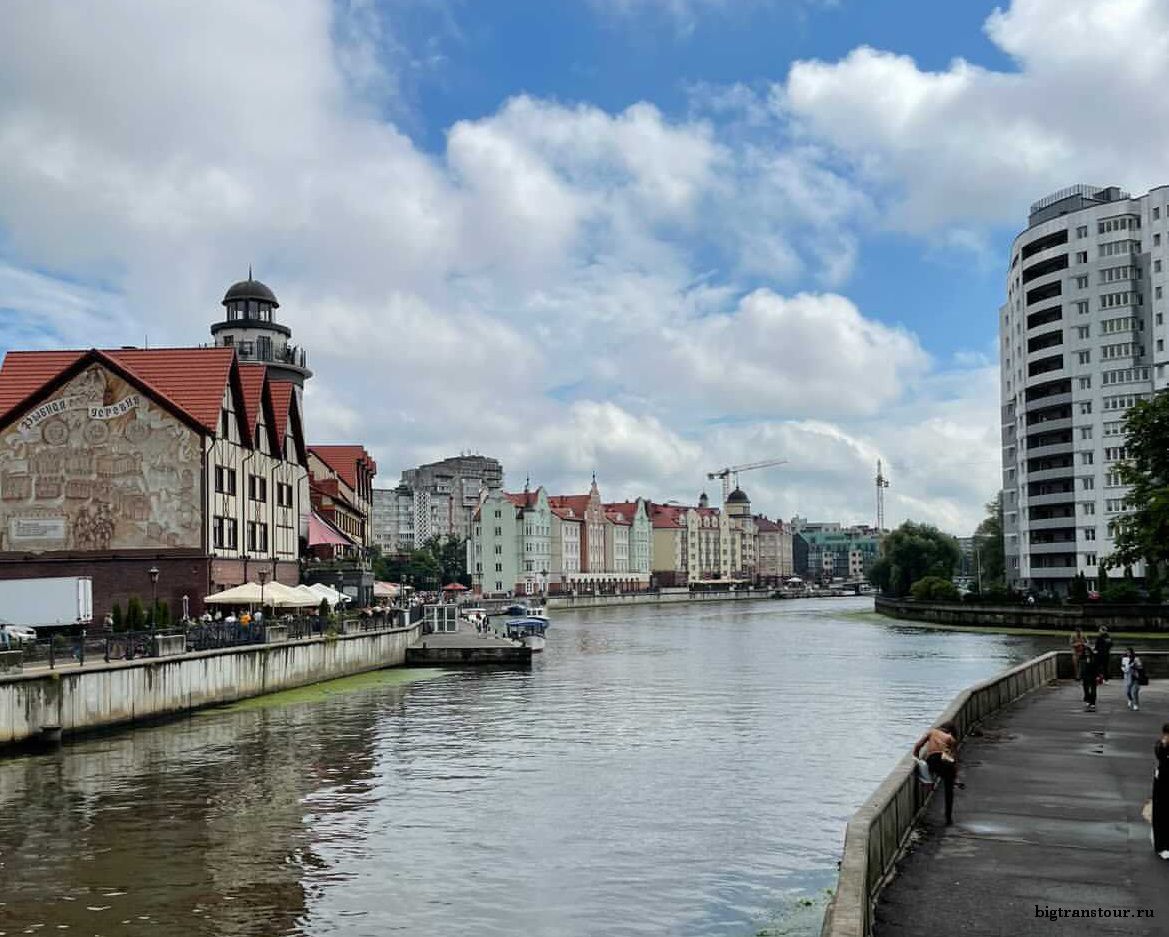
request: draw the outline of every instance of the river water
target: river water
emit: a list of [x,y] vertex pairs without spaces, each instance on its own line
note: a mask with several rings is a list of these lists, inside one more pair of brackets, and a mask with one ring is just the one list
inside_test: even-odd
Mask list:
[[0,759],[0,934],[321,935],[531,935],[553,937],[811,934],[817,929],[825,891],[833,885],[845,821],[959,689],[1052,646],[1046,639],[929,631],[895,625],[868,613],[870,600],[847,599],[580,611],[555,614],[547,650],[528,672],[387,671],[194,715],[176,722],[79,740],[55,752]]

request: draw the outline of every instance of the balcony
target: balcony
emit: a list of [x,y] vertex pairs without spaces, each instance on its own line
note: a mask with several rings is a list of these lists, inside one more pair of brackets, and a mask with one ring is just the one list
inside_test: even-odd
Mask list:
[[1076,544],[1075,540],[1046,543],[1030,543],[1027,551],[1033,555],[1064,554],[1074,554],[1076,549]]
[[1070,516],[1029,519],[1026,523],[1028,530],[1048,530],[1065,529],[1070,531],[1074,531],[1076,522],[1074,514]]
[[1056,456],[1069,455],[1073,453],[1073,441],[1069,440],[1065,442],[1062,442],[1030,448],[1026,449],[1026,455],[1028,459],[1049,456]]
[[1076,497],[1075,492],[1070,490],[1065,492],[1051,493],[1039,495],[1028,496],[1026,501],[1027,505],[1036,507],[1069,504],[1074,504]]
[[[1069,465],[1061,467],[1027,472],[1025,478],[1027,482],[1034,483],[1047,481],[1068,480],[1074,479],[1075,475],[1075,465]],[[1028,503],[1034,503],[1032,500]]]
[[1079,570],[1074,561],[1069,565],[1037,567],[1032,566],[1029,571],[1030,578],[1037,579],[1047,578],[1064,579],[1074,577]]
[[1045,433],[1050,432],[1071,430],[1074,427],[1071,415],[1066,417],[1052,418],[1037,420],[1028,420],[1026,425],[1029,431],[1041,431]]

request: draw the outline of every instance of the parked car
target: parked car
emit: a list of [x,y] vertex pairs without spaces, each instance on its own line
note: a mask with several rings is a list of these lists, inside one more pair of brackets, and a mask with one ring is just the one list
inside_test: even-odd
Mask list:
[[26,644],[34,644],[38,640],[36,631],[32,628],[27,626],[8,624],[0,625],[0,631],[7,637],[9,645],[16,646]]

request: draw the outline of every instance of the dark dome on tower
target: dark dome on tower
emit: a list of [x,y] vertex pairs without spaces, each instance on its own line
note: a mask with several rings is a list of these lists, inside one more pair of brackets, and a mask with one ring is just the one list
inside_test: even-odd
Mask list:
[[270,304],[275,308],[279,307],[279,303],[271,289],[260,281],[250,278],[235,283],[227,290],[222,301],[225,307],[228,303],[243,300],[256,300]]
[[727,497],[727,503],[750,503],[750,500],[746,493],[740,488],[736,487]]

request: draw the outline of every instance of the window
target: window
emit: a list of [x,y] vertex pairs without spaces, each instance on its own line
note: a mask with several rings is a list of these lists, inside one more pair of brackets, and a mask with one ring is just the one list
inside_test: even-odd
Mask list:
[[293,489],[292,485],[281,482],[276,483],[277,506],[285,508],[290,508],[293,504]]
[[1124,239],[1100,244],[1098,247],[1098,257],[1104,257],[1130,255],[1140,253],[1140,240]]
[[1075,287],[1078,289],[1086,289],[1089,285],[1089,276],[1077,276],[1075,279]]
[[1139,269],[1134,265],[1125,265],[1113,267],[1105,268],[1100,271],[1100,283],[1108,283],[1120,280],[1131,280],[1139,278]]
[[235,519],[215,515],[213,522],[213,544],[216,548],[233,550],[237,548],[237,523]]
[[1090,326],[1076,326],[1076,337],[1079,339],[1086,339],[1090,337]]
[[494,536],[502,536],[502,527],[497,525],[494,529]]
[[495,519],[500,519],[502,515],[500,510],[495,510],[494,515]]
[[1077,238],[1084,238],[1088,236],[1088,226],[1083,225],[1077,227],[1077,232],[1076,234]]
[[1158,259],[1154,260],[1153,267],[1154,272],[1162,272],[1162,260]]
[[1102,382],[1106,385],[1110,384],[1127,383],[1146,381],[1150,380],[1150,371],[1148,367],[1137,367],[1125,369],[1104,371],[1102,375]]
[[248,550],[256,552],[266,552],[268,549],[268,526],[266,523],[254,522],[248,522],[247,529]]
[[1114,470],[1109,470],[1104,477],[1104,487],[1111,488],[1123,487],[1124,483],[1121,479],[1120,473]]
[[1148,398],[1148,394],[1125,394],[1123,395],[1109,396],[1104,398],[1102,407],[1106,410],[1126,410],[1138,401]]
[[1155,298],[1160,299],[1163,297],[1163,286],[1155,286]]
[[1119,421],[1113,421],[1103,423],[1103,434],[1105,437],[1118,436],[1123,435],[1123,423]]
[[1112,334],[1120,332],[1127,332],[1139,330],[1142,324],[1138,318],[1134,316],[1124,316],[1100,321],[1100,328],[1101,334]]
[[1131,342],[1126,342],[1101,346],[1101,358],[1104,360],[1127,357],[1135,357],[1138,353],[1138,346]]
[[1094,490],[1094,477],[1090,476],[1085,476],[1080,479],[1082,490]]
[[1161,242],[1161,234],[1156,232],[1153,236],[1153,246],[1160,246]]
[[1089,552],[1084,554],[1085,565],[1090,566],[1097,566],[1097,554]]
[[1077,301],[1076,304],[1077,315],[1085,315],[1089,313],[1089,301]]
[[1094,453],[1091,451],[1083,451],[1079,453],[1080,457],[1080,465],[1093,465]]
[[1158,220],[1160,217],[1160,207],[1153,207],[1152,212],[1152,216],[1153,220]]
[[1127,504],[1124,498],[1105,499],[1105,510],[1106,514],[1112,514],[1121,513],[1127,510]]
[[1127,454],[1126,447],[1121,446],[1119,447],[1106,447],[1104,451],[1105,460],[1111,462],[1123,460],[1127,458]]
[[1103,294],[1099,297],[1099,308],[1104,309],[1112,308],[1120,306],[1138,306],[1142,304],[1142,297],[1138,292],[1132,291],[1123,291]]
[[1080,409],[1079,411],[1081,415],[1088,415],[1092,413],[1092,404],[1089,400],[1089,402],[1081,402],[1079,405]]
[[1080,438],[1083,440],[1090,440],[1093,436],[1093,427],[1089,426],[1079,427],[1080,431]]
[[1159,353],[1164,351],[1164,339],[1156,339],[1156,349]]
[[228,495],[236,495],[236,470],[221,466],[215,466],[215,488],[216,492]]
[[1081,502],[1081,513],[1087,516],[1094,516],[1095,512],[1095,502],[1088,501],[1088,502]]
[[250,474],[248,479],[249,483],[249,499],[253,501],[262,502],[267,502],[267,480],[263,477],[254,474]]
[[1079,377],[1078,380],[1078,388],[1082,390],[1086,390],[1091,388],[1091,377]]
[[495,545],[494,549],[495,555],[502,555],[502,545]]
[[1090,351],[1085,350],[1077,352],[1078,364],[1086,364],[1090,363]]
[[1086,251],[1076,252],[1076,263],[1088,263],[1088,255]]
[[1096,539],[1096,529],[1093,527],[1088,527],[1082,529],[1083,539],[1091,541]]
[[1155,315],[1155,324],[1159,325],[1163,325],[1163,313],[1159,312]]

